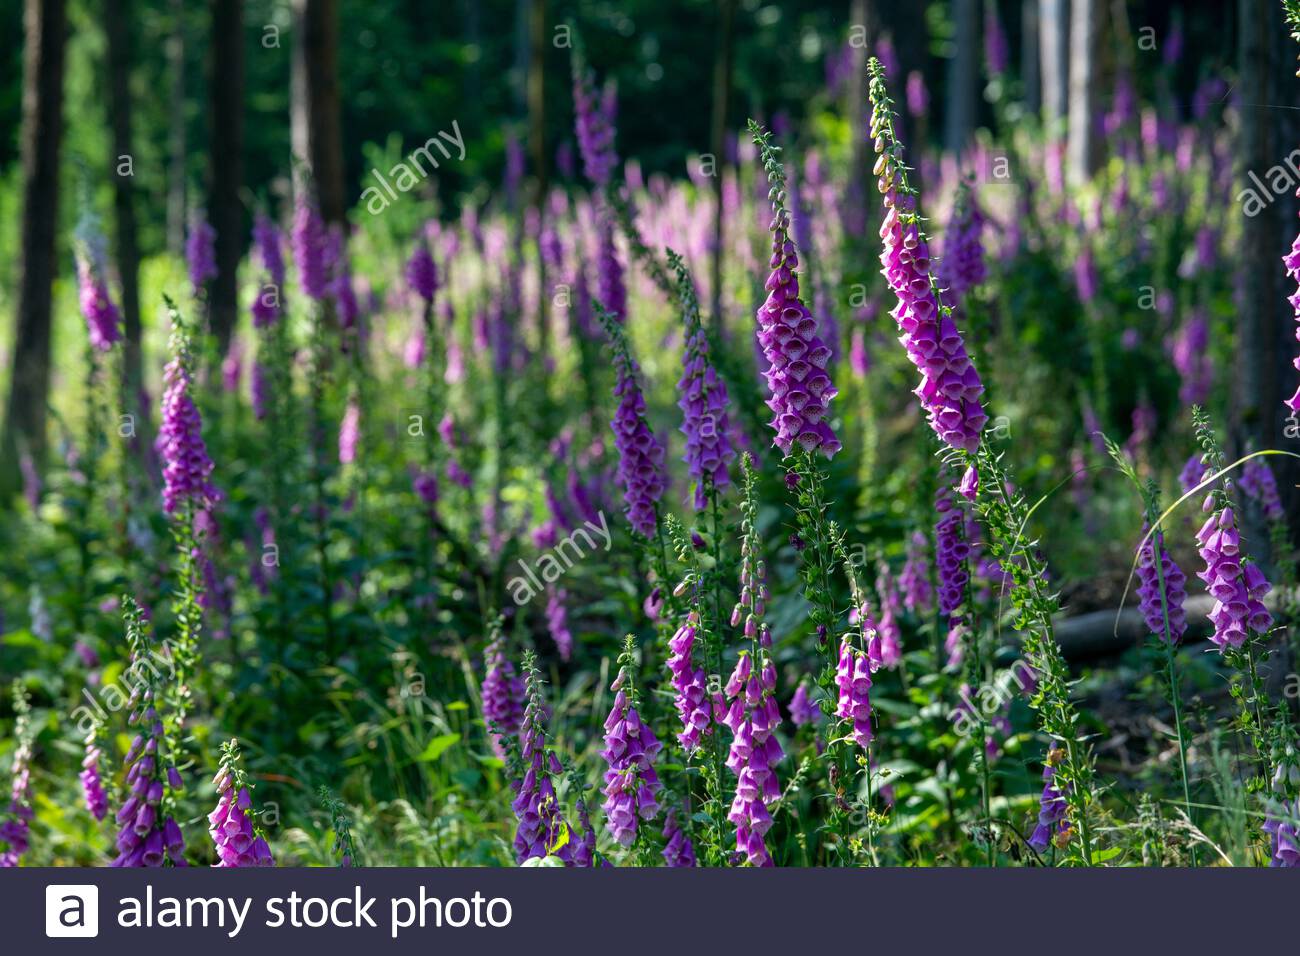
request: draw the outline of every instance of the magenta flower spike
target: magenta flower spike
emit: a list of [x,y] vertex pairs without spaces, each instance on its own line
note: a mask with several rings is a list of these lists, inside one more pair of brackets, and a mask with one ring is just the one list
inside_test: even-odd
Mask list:
[[196,512],[207,510],[220,499],[221,495],[209,480],[214,467],[202,436],[202,420],[191,394],[191,356],[189,335],[176,309],[169,305],[172,327],[171,344],[173,356],[164,370],[164,393],[162,403],[162,421],[157,440],[157,444],[163,466],[163,511],[170,516],[184,505],[192,506]]
[[736,456],[730,438],[731,425],[728,410],[729,401],[726,387],[709,358],[709,347],[691,277],[681,257],[669,249],[668,256],[669,267],[675,271],[685,328],[685,345],[683,353],[683,373],[677,384],[683,420],[680,430],[686,437],[685,461],[690,475],[695,482],[693,504],[698,512],[706,507],[708,487],[721,491],[730,486],[729,466]]
[[611,687],[615,695],[613,705],[604,725],[604,749],[601,755],[606,763],[603,810],[608,831],[621,846],[628,847],[636,841],[640,822],[654,819],[660,811],[658,796],[662,788],[653,764],[663,746],[639,714],[637,695],[632,680],[632,669],[635,664],[634,644],[629,636],[620,660],[622,665]]
[[269,867],[274,866],[274,861],[264,833],[255,825],[255,813],[252,808],[250,791],[252,787],[240,764],[240,754],[237,741],[233,739],[223,745],[218,771],[212,782],[218,794],[218,805],[208,816],[209,832],[216,849],[218,861],[214,866],[226,868]]
[[196,297],[200,296],[207,283],[217,275],[215,248],[216,233],[201,211],[196,211],[191,217],[190,228],[186,238],[185,251],[189,277],[193,293]]
[[515,733],[519,728],[523,715],[523,698],[525,687],[523,679],[518,676],[514,664],[505,657],[505,640],[499,620],[494,626],[492,634],[484,653],[485,674],[481,686],[483,716],[488,725],[490,739],[496,752],[500,755],[504,752],[501,741],[502,735]]
[[112,300],[107,283],[107,261],[103,237],[88,225],[82,232],[76,254],[79,305],[86,323],[90,343],[97,351],[108,351],[121,337],[120,325],[121,317],[118,308]]
[[872,59],[869,91],[872,104],[871,133],[878,158],[874,169],[887,213],[879,231],[885,247],[881,255],[882,271],[899,301],[892,313],[902,334],[900,339],[922,379],[915,392],[936,435],[948,446],[972,455],[976,450],[987,418],[981,403],[983,384],[967,352],[950,307],[941,302],[926,235],[922,232],[916,192],[908,184],[902,144],[896,139],[892,108],[879,62]]
[[619,399],[619,405],[611,423],[619,456],[618,477],[624,488],[625,513],[634,531],[648,539],[654,536],[657,524],[657,506],[666,486],[663,466],[665,451],[645,420],[646,407],[639,381],[639,368],[629,352],[625,335],[613,315],[603,309],[597,309],[598,315],[611,341],[616,372],[615,396]]
[[146,665],[152,652],[140,609],[134,601],[127,597],[125,615],[128,641],[136,673],[149,675],[135,687],[131,695],[128,725],[136,729],[136,735],[127,753],[123,803],[114,818],[120,828],[116,842],[117,855],[110,867],[142,867],[185,866],[183,835],[172,813],[177,792],[183,789],[183,782],[169,751],[162,720],[156,707],[157,695],[156,680]]
[[1048,752],[1044,763],[1043,778],[1045,782],[1040,799],[1040,808],[1035,829],[1027,841],[1038,852],[1045,852],[1051,844],[1063,849],[1068,842],[1072,831],[1067,818],[1068,802],[1055,781],[1056,767],[1064,760],[1065,754],[1059,747],[1053,746]]
[[97,821],[103,820],[108,811],[108,800],[102,782],[99,763],[102,755],[98,743],[96,726],[87,736],[81,772],[79,776],[86,808]]
[[517,862],[521,864],[530,859],[555,856],[567,865],[573,865],[576,848],[573,838],[564,843],[561,838],[568,829],[558,799],[555,780],[562,775],[563,769],[556,754],[546,744],[545,723],[548,715],[542,697],[540,678],[532,652],[525,654],[524,667],[527,674],[524,711],[519,730],[519,755],[513,787],[515,797],[511,805],[518,821],[514,841]]
[[842,446],[827,420],[830,402],[838,393],[826,370],[834,353],[819,335],[820,324],[800,299],[797,250],[790,234],[790,215],[786,207],[785,173],[776,155],[779,150],[770,143],[771,135],[751,120],[749,129],[762,159],[770,186],[772,249],[766,299],[757,312],[757,340],[768,366],[764,374],[770,394],[767,403],[774,416],[770,424],[776,434],[773,442],[787,456],[797,445],[806,452],[819,451],[829,460]]
[[[1300,235],[1297,235],[1290,251],[1283,259],[1289,277],[1300,285]],[[1285,400],[1285,404],[1294,415],[1300,415],[1300,387],[1291,398]],[[1288,300],[1292,306],[1295,314],[1296,323],[1300,323],[1300,286]],[[1295,369],[1300,370],[1300,354],[1293,361]],[[1296,331],[1296,339],[1300,342],[1300,324]],[[1300,189],[1296,192],[1300,196]]]
[[29,699],[23,683],[15,679],[12,684],[12,695],[15,718],[14,735],[16,743],[11,764],[11,782],[8,802],[0,813],[0,868],[16,868],[28,848],[30,823],[34,816],[30,796],[30,765],[32,756],[34,731],[31,724]]
[[[1151,633],[1174,644],[1179,644],[1186,631],[1186,614],[1183,606],[1186,596],[1184,573],[1173,560],[1164,545],[1163,534],[1157,531],[1144,541],[1139,550],[1137,573],[1139,584],[1137,591],[1140,602],[1140,610]],[[1158,548],[1160,564],[1157,568],[1155,554]],[[1168,629],[1166,633],[1166,616],[1168,621]]]

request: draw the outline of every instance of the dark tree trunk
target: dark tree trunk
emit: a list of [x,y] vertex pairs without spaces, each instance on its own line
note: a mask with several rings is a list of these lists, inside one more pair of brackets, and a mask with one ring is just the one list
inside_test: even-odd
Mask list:
[[[846,110],[851,132],[852,161],[844,204],[844,219],[847,234],[855,239],[863,236],[866,226],[867,209],[870,198],[872,161],[868,159],[868,147],[867,136],[869,123],[866,101],[866,67],[870,52],[865,45],[851,43],[849,52],[851,68],[847,96]],[[849,16],[849,30],[866,38],[875,38],[878,29],[870,0],[851,0]]]
[[974,132],[979,85],[980,40],[978,0],[953,0],[956,31],[955,53],[948,66],[945,123],[945,145],[950,151],[957,152],[964,148]]
[[527,78],[527,101],[529,125],[529,136],[528,145],[535,178],[534,204],[540,209],[545,200],[549,184],[547,146],[545,136],[545,64],[547,45],[546,20],[546,0],[531,0],[529,12],[529,52]]
[[[534,173],[533,204],[537,211],[539,222],[544,221],[548,182],[548,162],[545,133],[546,0],[531,0],[529,11],[529,54],[527,78],[527,91],[529,134],[528,146]],[[538,261],[540,294],[538,322],[540,350],[545,357],[549,350],[550,331],[549,324],[550,301],[544,257],[539,252]]]
[[1097,126],[1099,111],[1099,58],[1101,41],[1102,0],[1073,0],[1070,28],[1069,81],[1069,102],[1068,106],[1069,128],[1068,155],[1071,181],[1077,184],[1087,181],[1099,167],[1102,154],[1102,145]]
[[[1241,217],[1242,231],[1237,256],[1240,296],[1236,318],[1237,350],[1232,397],[1232,445],[1237,454],[1271,447],[1300,452],[1300,442],[1286,437],[1288,409],[1282,404],[1300,383],[1300,375],[1290,362],[1296,354],[1295,323],[1287,297],[1294,292],[1280,261],[1297,232],[1296,199],[1288,189],[1281,196],[1264,198],[1268,204],[1254,216]],[[1282,163],[1300,144],[1300,126],[1293,110],[1272,108],[1268,104],[1300,103],[1300,83],[1294,75],[1295,49],[1282,22],[1279,3],[1245,0],[1238,7],[1239,98],[1242,103],[1237,175],[1239,189],[1253,188],[1248,172],[1268,181],[1267,170]],[[1300,502],[1296,488],[1300,475],[1295,458],[1269,457],[1290,522],[1293,539],[1300,528]],[[1263,529],[1248,526],[1247,535],[1260,542]]]
[[1041,107],[1041,65],[1039,49],[1040,39],[1039,10],[1039,0],[1022,0],[1021,47],[1021,78],[1026,111],[1033,115],[1039,114]]
[[170,253],[178,258],[184,255],[187,220],[187,180],[186,157],[187,152],[186,119],[184,0],[171,0],[172,29],[166,43],[169,79],[169,121],[167,205],[167,246]]
[[238,300],[237,272],[246,231],[240,194],[243,174],[244,47],[243,42],[243,0],[212,0],[210,84],[210,177],[207,209],[208,219],[216,233],[215,250],[217,274],[210,286],[210,324],[220,355],[226,354],[236,323]]
[[[471,115],[478,115],[482,87],[480,57],[475,57],[465,67],[465,99]],[[462,11],[464,20],[465,42],[468,46],[478,49],[481,43],[480,0],[462,0]]]
[[[345,218],[345,207],[338,72],[338,0],[293,0],[293,47],[291,89],[291,129],[292,147],[297,165],[296,188],[307,188],[314,197],[325,222],[342,225]],[[300,177],[305,172],[311,179],[305,184]]]
[[16,328],[10,387],[3,438],[0,480],[5,498],[20,487],[19,455],[30,455],[35,466],[42,470],[45,461],[47,409],[50,380],[52,283],[55,271],[55,234],[57,222],[66,24],[65,0],[26,0],[24,18],[25,32],[21,143],[23,190]]
[[1041,86],[1041,106],[1044,125],[1055,135],[1059,135],[1068,111],[1069,81],[1069,31],[1070,21],[1069,0],[1038,0],[1039,55]]
[[[130,77],[132,57],[130,25],[132,21],[132,0],[105,0],[103,9],[108,51],[108,118],[113,140],[113,156],[110,164],[114,193],[115,235],[115,257],[121,284],[121,301],[125,335],[123,372],[127,407],[121,410],[125,413],[137,414],[139,393],[142,381],[141,323],[138,282],[139,257],[134,204],[134,163]],[[135,447],[144,449],[144,442],[136,442]]]
[[722,263],[724,236],[723,180],[726,148],[725,143],[729,105],[732,92],[735,0],[719,0],[718,7],[719,20],[713,79],[710,148],[713,158],[713,187],[715,207],[713,229],[713,253],[710,265],[710,320],[715,332],[721,332],[722,296]]

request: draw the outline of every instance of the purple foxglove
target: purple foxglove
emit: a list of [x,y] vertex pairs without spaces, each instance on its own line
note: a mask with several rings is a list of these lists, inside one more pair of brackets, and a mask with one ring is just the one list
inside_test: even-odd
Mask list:
[[879,596],[880,615],[876,627],[880,640],[882,667],[895,668],[902,661],[901,642],[901,629],[898,623],[897,616],[899,605],[899,595],[888,567],[882,564],[877,581],[877,592]]
[[0,868],[16,868],[29,845],[29,827],[34,815],[30,800],[30,767],[33,745],[33,733],[30,718],[30,705],[24,685],[16,679],[12,685],[13,704],[15,715],[14,735],[16,744],[11,763],[11,782],[9,800],[0,816]]
[[202,420],[190,393],[191,382],[188,361],[188,342],[183,330],[177,326],[174,332],[175,352],[164,371],[164,392],[162,404],[162,421],[156,443],[163,463],[163,492],[164,512],[170,515],[187,503],[198,510],[207,510],[220,498],[220,494],[209,481],[214,465],[208,454],[202,435]]
[[1249,460],[1243,465],[1238,484],[1247,498],[1258,503],[1266,519],[1272,522],[1283,521],[1285,516],[1274,474],[1265,460],[1257,457]]
[[208,282],[217,276],[215,249],[216,233],[201,212],[197,212],[191,217],[190,228],[186,238],[185,251],[189,277],[194,295],[199,296]]
[[802,681],[797,688],[789,703],[789,709],[792,723],[796,726],[815,725],[821,720],[821,710],[809,695],[807,683]]
[[781,721],[775,694],[776,672],[769,656],[761,651],[757,665],[751,651],[743,651],[724,690],[728,705],[722,721],[732,732],[733,737],[725,764],[737,777],[736,791],[727,817],[736,827],[736,850],[753,866],[774,866],[765,842],[765,836],[773,821],[767,806],[781,797],[775,766],[785,755],[774,733]]
[[894,131],[892,107],[878,63],[873,60],[870,95],[873,106],[871,132],[878,157],[875,169],[886,212],[879,234],[883,240],[882,271],[899,302],[891,313],[902,333],[901,339],[909,358],[922,376],[916,392],[932,429],[947,446],[974,454],[987,418],[981,403],[983,384],[970,359],[950,308],[939,301],[927,239],[921,230],[916,192],[908,185],[900,145]]
[[796,444],[806,452],[819,451],[829,459],[842,447],[827,421],[830,402],[838,393],[826,370],[833,353],[819,335],[819,324],[801,300],[798,273],[798,255],[790,234],[790,216],[785,206],[785,174],[769,142],[770,135],[751,122],[751,131],[761,153],[769,183],[773,215],[769,228],[772,234],[771,271],[765,285],[767,296],[756,315],[758,327],[757,340],[768,366],[764,374],[770,394],[767,404],[774,416],[770,424],[776,433],[774,444],[789,455]]
[[665,489],[666,481],[663,473],[664,449],[652,432],[645,418],[646,407],[638,379],[638,366],[629,353],[625,336],[613,316],[602,310],[600,316],[613,345],[616,374],[615,397],[619,399],[619,405],[611,423],[619,456],[618,477],[624,488],[625,513],[633,530],[647,538],[654,537],[657,521],[657,504]]
[[970,575],[966,565],[972,551],[965,535],[965,521],[951,491],[945,484],[941,483],[936,494],[935,507],[938,517],[935,527],[936,561],[939,612],[946,617],[954,614],[963,604]]
[[677,384],[680,397],[678,403],[684,417],[680,429],[687,439],[684,460],[695,483],[694,508],[698,511],[706,507],[706,485],[720,491],[730,486],[729,465],[736,455],[729,438],[728,391],[709,358],[709,347],[690,275],[680,258],[670,251],[669,262],[676,272],[686,336],[683,358],[683,373]]
[[[1183,604],[1186,597],[1184,573],[1173,560],[1164,546],[1163,535],[1157,531],[1142,544],[1139,550],[1137,575],[1139,583],[1137,591],[1140,602],[1140,609],[1149,630],[1152,634],[1177,645],[1186,632],[1186,618]],[[1155,554],[1158,547],[1161,565],[1157,568]],[[1165,626],[1166,616],[1168,621],[1168,632]]]
[[1049,845],[1054,843],[1059,847],[1064,847],[1069,840],[1071,829],[1067,817],[1068,804],[1065,796],[1058,787],[1055,780],[1056,768],[1064,758],[1064,752],[1054,746],[1048,753],[1044,763],[1043,778],[1045,782],[1040,799],[1040,808],[1035,829],[1027,842],[1040,853],[1046,851]]
[[700,624],[699,611],[692,610],[669,642],[670,655],[666,664],[671,673],[671,683],[676,692],[675,705],[684,728],[678,735],[679,742],[688,753],[699,747],[701,736],[711,733],[710,701],[706,689],[706,675],[703,668],[695,666],[692,659],[693,648]]
[[93,731],[87,736],[81,772],[79,776],[87,809],[96,820],[103,820],[107,813],[108,801],[100,775],[99,761],[102,755],[97,742],[97,734]]
[[426,303],[432,303],[439,286],[438,272],[423,231],[405,267],[405,276],[408,286]]
[[500,755],[503,751],[500,735],[513,734],[519,729],[523,714],[524,680],[517,675],[514,664],[505,657],[504,636],[497,626],[484,653],[485,674],[481,686],[481,694],[484,720],[488,725],[490,739],[494,750]]
[[1258,565],[1245,558],[1232,504],[1225,503],[1216,507],[1216,498],[1213,492],[1206,502],[1211,514],[1197,534],[1198,552],[1206,564],[1206,569],[1197,573],[1216,602],[1208,616],[1215,627],[1210,639],[1222,651],[1228,647],[1241,648],[1245,643],[1251,631],[1263,637],[1272,625],[1272,617],[1261,600],[1271,588]]
[[920,614],[928,612],[933,602],[933,590],[931,585],[928,552],[929,542],[924,532],[918,530],[913,533],[908,544],[906,560],[897,580],[902,593],[903,605],[909,612]]
[[956,308],[968,292],[984,282],[988,274],[982,241],[982,236],[987,220],[978,202],[973,186],[962,182],[944,238],[943,256],[940,262],[939,273]]
[[653,764],[662,746],[649,726],[640,717],[626,665],[619,673],[611,688],[615,693],[614,703],[604,725],[604,749],[601,755],[606,763],[603,812],[609,832],[619,844],[625,847],[631,846],[636,839],[640,821],[654,819],[659,813],[658,797],[661,786]]
[[548,632],[555,643],[561,659],[566,662],[571,659],[573,648],[573,635],[569,627],[567,605],[568,592],[564,589],[548,585],[547,591],[546,619]]
[[239,752],[237,742],[232,740],[222,746],[222,757],[213,784],[218,794],[218,805],[208,816],[209,833],[215,845],[218,861],[214,866],[223,868],[272,867],[275,863],[265,837],[254,825],[254,812],[251,805],[250,786],[239,763]]
[[568,865],[573,863],[576,846],[572,837],[562,846],[557,846],[568,829],[559,802],[554,779],[562,775],[563,769],[555,753],[547,747],[545,732],[546,710],[541,695],[540,679],[529,653],[524,660],[528,675],[526,694],[527,701],[519,729],[519,758],[516,777],[511,784],[515,795],[512,806],[517,822],[514,844],[517,862],[554,855]]
[[353,463],[356,459],[360,437],[360,421],[361,413],[359,404],[354,397],[349,400],[340,427],[338,442],[338,454],[339,462],[344,465]]
[[265,214],[259,212],[255,219],[253,229],[253,242],[263,269],[263,281],[259,286],[250,309],[255,328],[268,328],[281,316],[284,291],[285,271],[280,230],[275,225]]
[[[1288,274],[1290,278],[1300,284],[1300,235],[1297,236],[1290,251],[1283,259]],[[1294,395],[1283,403],[1294,413],[1300,414],[1300,387]],[[1300,323],[1300,287],[1288,300],[1292,305],[1297,323]],[[1300,370],[1300,355],[1296,356],[1293,363],[1296,369]],[[1296,339],[1300,342],[1300,325],[1296,331]]]
[[615,133],[613,107],[615,102],[608,86],[604,98],[597,93],[594,72],[586,67],[580,56],[575,55],[572,60],[573,90],[576,135],[586,177],[597,190],[602,190],[609,185],[617,162],[617,155],[614,146]]
[[871,669],[867,654],[853,646],[850,635],[846,634],[842,639],[835,679],[838,693],[836,711],[837,718],[851,722],[850,733],[856,744],[864,750],[868,748],[872,740],[870,690],[872,683],[870,676]]
[[1300,799],[1292,802],[1274,800],[1269,802],[1269,807],[1262,829],[1269,839],[1270,847],[1269,867],[1300,868]]
[[1190,491],[1202,482],[1210,474],[1210,470],[1201,452],[1195,452],[1185,464],[1179,475],[1179,483],[1183,492]]
[[327,260],[327,231],[314,202],[301,194],[296,202],[291,234],[291,244],[302,290],[309,298],[319,301],[327,297],[330,275],[330,269]]
[[80,310],[87,324],[90,343],[96,350],[107,351],[122,337],[119,328],[120,314],[110,295],[105,277],[103,261],[87,243],[87,248],[80,251],[77,257],[77,267]]
[[678,809],[669,809],[666,815],[663,833],[665,844],[662,854],[668,867],[673,868],[693,867],[697,865],[693,845],[689,837],[681,827],[678,820]]

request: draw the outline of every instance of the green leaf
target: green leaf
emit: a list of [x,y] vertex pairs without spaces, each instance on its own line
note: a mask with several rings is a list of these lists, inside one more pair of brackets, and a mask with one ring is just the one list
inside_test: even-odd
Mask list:
[[424,750],[416,759],[422,762],[428,762],[438,760],[445,750],[460,740],[459,734],[449,733],[435,737],[431,740]]

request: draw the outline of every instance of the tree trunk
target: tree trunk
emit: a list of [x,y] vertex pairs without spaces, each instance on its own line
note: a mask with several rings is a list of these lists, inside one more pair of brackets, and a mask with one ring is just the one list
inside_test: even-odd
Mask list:
[[[851,43],[849,52],[851,65],[846,108],[851,135],[852,161],[843,209],[843,216],[846,235],[860,240],[864,235],[870,191],[875,185],[870,185],[872,161],[868,159],[868,133],[869,121],[866,97],[866,66],[870,52],[865,45]],[[850,36],[860,31],[863,38],[875,38],[877,29],[869,0],[851,0],[849,19]],[[890,78],[893,83],[899,78]]]
[[732,94],[735,0],[719,0],[718,7],[719,20],[713,79],[710,148],[713,158],[713,190],[714,194],[713,253],[710,265],[710,321],[715,333],[722,330],[722,265],[725,224],[724,219],[723,182],[725,163],[728,109]]
[[[111,175],[114,191],[115,237],[115,257],[121,285],[121,301],[125,335],[123,372],[126,407],[122,413],[137,414],[142,377],[141,326],[138,281],[139,258],[134,205],[134,157],[132,141],[132,109],[130,87],[132,52],[129,25],[132,20],[132,0],[105,0],[103,10],[108,52],[108,118],[113,140]],[[141,449],[145,447],[142,441],[134,444]]]
[[[548,188],[548,162],[545,133],[546,0],[531,0],[529,11],[529,54],[527,78],[527,91],[529,134],[528,145],[534,172],[533,206],[537,211],[539,223],[545,221],[545,206]],[[539,348],[543,356],[543,369],[549,350],[550,330],[549,326],[550,300],[545,259],[538,251],[539,283],[538,314]]]
[[[477,115],[480,108],[482,82],[481,57],[474,57],[465,66],[465,101],[471,115]],[[481,49],[480,0],[461,0],[465,31],[464,40],[465,44],[476,49]]]
[[1059,135],[1068,110],[1069,74],[1069,0],[1038,0],[1038,18],[1042,116],[1044,125],[1053,136]]
[[23,190],[16,331],[9,396],[0,462],[0,490],[7,499],[21,484],[20,456],[29,456],[37,469],[43,469],[46,447],[47,403],[50,383],[52,283],[55,271],[55,236],[57,221],[66,24],[65,0],[26,0],[24,16],[25,32],[21,143]]
[[291,140],[295,161],[295,189],[305,190],[315,198],[325,222],[342,225],[345,219],[345,208],[338,71],[338,0],[293,0],[293,25],[291,91]]
[[979,88],[979,54],[980,46],[978,0],[954,0],[954,12],[956,31],[955,53],[948,66],[947,105],[945,116],[945,142],[947,149],[955,153],[963,149],[967,144],[974,131],[977,103],[976,98]]
[[[1237,350],[1232,397],[1231,438],[1235,454],[1267,448],[1300,451],[1300,443],[1286,437],[1288,409],[1282,404],[1300,382],[1300,376],[1290,362],[1296,354],[1295,321],[1287,297],[1296,290],[1288,280],[1280,260],[1289,249],[1297,231],[1296,200],[1289,189],[1278,196],[1264,196],[1266,206],[1254,216],[1243,216],[1239,250],[1235,256],[1238,266]],[[1238,8],[1239,97],[1242,104],[1236,190],[1254,189],[1249,172],[1268,182],[1267,170],[1278,165],[1300,144],[1300,127],[1293,110],[1272,108],[1265,104],[1289,104],[1300,101],[1300,83],[1294,75],[1295,52],[1282,21],[1278,3],[1242,2]],[[1300,500],[1296,486],[1300,479],[1295,458],[1270,457],[1294,539],[1300,528]],[[1245,531],[1263,553],[1264,532],[1256,520]]]
[[243,0],[212,0],[211,9],[212,60],[210,64],[210,177],[207,210],[208,219],[216,233],[215,250],[217,274],[210,287],[210,326],[218,346],[218,355],[225,356],[236,324],[238,305],[237,273],[246,231],[240,194],[243,171],[244,50],[243,43]]
[[546,20],[546,0],[531,0],[529,14],[529,52],[527,79],[527,97],[529,128],[529,138],[528,145],[535,177],[534,204],[540,211],[545,201],[548,188],[548,160],[545,135],[545,64],[547,45]]
[[167,246],[170,253],[178,258],[184,255],[187,222],[186,115],[184,0],[171,0],[172,31],[167,40],[166,49],[170,81],[167,206]]
[[1098,68],[1101,31],[1101,0],[1073,0],[1070,28],[1069,85],[1070,92],[1068,109],[1069,125],[1068,154],[1070,179],[1076,184],[1086,182],[1099,167],[1101,158],[1101,140],[1097,130],[1099,73]]
[[1039,50],[1040,36],[1039,13],[1039,0],[1022,0],[1021,49],[1021,78],[1026,111],[1032,115],[1039,113],[1042,105],[1041,94],[1041,66]]

